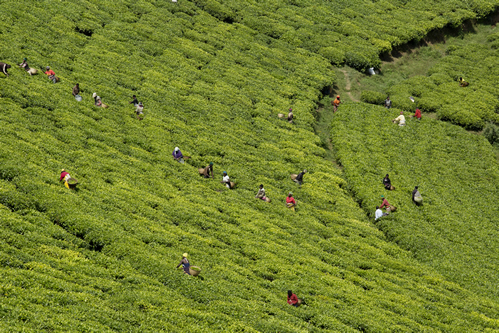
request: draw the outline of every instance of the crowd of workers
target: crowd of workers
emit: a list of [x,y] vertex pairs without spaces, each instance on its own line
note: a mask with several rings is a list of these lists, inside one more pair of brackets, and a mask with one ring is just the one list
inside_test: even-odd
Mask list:
[[[376,206],[375,216],[375,220],[388,215],[396,210],[396,207],[390,204],[382,194],[382,202],[380,206]],[[60,179],[64,183],[67,188],[73,188],[77,181],[64,169],[61,170]],[[141,121],[144,117],[143,109],[144,109],[143,103],[138,101],[136,95],[132,95],[133,100],[128,103],[133,104],[136,109],[136,116]],[[205,168],[199,169],[199,173],[205,178],[214,178],[212,161]],[[184,253],[180,262],[177,267],[183,266],[184,273],[191,275],[190,264],[187,258],[188,254]],[[175,147],[172,153],[173,159],[182,164],[185,163],[186,159],[178,147]],[[292,192],[289,192],[286,198],[286,207],[295,212],[296,202]],[[223,171],[221,183],[225,185],[228,189],[233,189],[235,185],[230,179],[226,171]],[[300,305],[301,301],[297,297],[290,289],[288,292],[288,303],[296,307]],[[412,192],[412,200],[417,205],[422,205],[422,198],[417,185]],[[31,75],[37,74],[37,70],[28,66],[27,58],[24,58],[22,63],[18,65]],[[255,197],[264,201],[270,202],[270,200],[266,195],[263,184],[261,184]],[[52,82],[56,84],[60,80],[49,66],[46,66],[46,71],[45,73]],[[292,180],[302,186],[304,174],[308,171],[304,170],[297,175],[291,175]],[[395,190],[387,173],[382,182],[386,190]],[[100,96],[93,92],[94,106],[106,108],[109,107],[102,103]],[[402,110],[399,116],[391,121],[401,126],[405,126],[406,122]],[[73,96],[79,101],[81,101],[80,90],[79,84],[77,82],[72,91]],[[341,103],[340,96],[338,95],[331,103],[333,107],[333,113],[337,111]],[[11,65],[0,62],[0,68],[7,77],[9,76],[7,69],[11,68]],[[392,103],[388,96],[384,104],[387,109],[391,109]],[[290,107],[287,119],[289,123],[293,122],[293,113]],[[417,108],[414,115],[419,121],[421,118],[421,111]],[[467,82],[460,78],[460,86],[468,86]],[[385,214],[381,209],[386,208]]]

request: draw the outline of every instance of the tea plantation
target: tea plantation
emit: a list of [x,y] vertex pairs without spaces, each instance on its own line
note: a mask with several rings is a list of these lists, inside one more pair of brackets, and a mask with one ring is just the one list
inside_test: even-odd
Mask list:
[[[1,1],[0,61],[11,64],[8,77],[0,74],[0,332],[358,332],[470,332],[499,330],[499,310],[496,269],[497,164],[486,141],[452,125],[424,120],[409,136],[400,136],[391,123],[384,127],[387,110],[362,104],[343,104],[334,121],[334,142],[343,170],[325,159],[324,143],[312,132],[322,88],[334,84],[332,65],[346,63],[358,68],[377,64],[379,52],[420,36],[431,29],[485,15],[494,9],[496,1],[445,2],[379,1],[379,7],[401,30],[394,33],[383,18],[376,24],[380,32],[362,22],[374,22],[366,2],[273,1],[263,2],[205,1],[42,1]],[[379,177],[393,170],[394,200],[400,210],[374,225],[371,214],[382,189]],[[383,138],[390,129],[392,143],[412,147],[407,139],[421,141],[421,148],[387,159],[383,148],[366,154],[373,138]],[[203,269],[197,278],[175,269],[185,251],[191,263]],[[426,201],[421,210],[410,206],[409,187],[418,182]],[[80,182],[76,190],[69,190],[58,180],[62,167]],[[144,105],[145,119],[137,121],[131,101],[134,93]],[[286,304],[287,290],[292,289],[304,303],[299,309]],[[214,161],[215,179],[203,179],[197,172]],[[24,57],[40,74],[32,76],[16,66]],[[170,154],[177,145],[188,158],[185,164],[176,163]],[[298,203],[295,213],[285,207],[285,197],[291,190]],[[219,182],[225,170],[237,186],[231,191]],[[296,118],[292,125],[276,116],[292,108]],[[42,72],[48,65],[61,80],[54,85]],[[301,188],[288,176],[307,168]],[[272,203],[253,198],[262,183]],[[432,154],[425,168],[408,168],[420,157],[425,158]],[[83,101],[75,101],[70,89],[79,82]],[[94,107],[94,91],[109,108]],[[377,127],[371,129],[367,113],[378,119]],[[333,14],[344,20],[344,28],[338,27]],[[354,34],[347,33],[355,23],[361,28]],[[339,35],[336,45],[327,35]],[[290,34],[282,38],[280,28]],[[366,139],[363,129],[372,131]]]

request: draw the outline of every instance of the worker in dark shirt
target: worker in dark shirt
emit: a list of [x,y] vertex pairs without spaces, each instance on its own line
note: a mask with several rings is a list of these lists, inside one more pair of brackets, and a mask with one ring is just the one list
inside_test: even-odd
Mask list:
[[139,103],[137,99],[136,95],[131,96],[133,97],[133,100],[128,103],[130,104],[134,104],[134,106],[137,106]]
[[383,179],[383,183],[385,187],[387,190],[391,190],[391,179],[390,181],[389,176],[387,173],[386,175]]
[[303,177],[306,172],[307,174],[307,170],[306,169],[304,170],[300,173],[297,176],[294,180],[294,181],[300,185],[301,185],[303,181]]
[[0,67],[3,73],[8,77],[10,75],[7,73],[7,69],[12,67],[11,66],[11,65],[1,62],[0,63]]

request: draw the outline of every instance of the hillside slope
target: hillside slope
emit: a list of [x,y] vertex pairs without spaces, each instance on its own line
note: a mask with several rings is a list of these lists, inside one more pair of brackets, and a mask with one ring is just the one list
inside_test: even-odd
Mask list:
[[[384,195],[391,204],[400,207],[397,212],[378,223],[379,228],[398,244],[414,253],[417,259],[430,265],[455,282],[484,295],[490,295],[496,298],[499,294],[496,284],[498,260],[497,226],[499,222],[499,211],[496,204],[499,199],[499,168],[493,148],[484,137],[469,133],[457,126],[427,118],[419,122],[415,118],[409,119],[405,127],[394,125],[390,120],[398,115],[400,110],[360,104],[353,107],[345,107],[333,120],[333,142],[338,151],[337,156],[344,168],[348,181],[365,211],[374,214],[375,206],[381,204],[380,195]],[[424,206],[418,207],[412,203],[410,193],[417,185],[424,198]],[[381,182],[388,172],[396,191],[386,191]]]
[[[0,159],[0,282],[1,331],[103,332],[110,331],[150,332],[195,330],[203,332],[416,331],[480,331],[499,328],[497,303],[451,281],[435,269],[414,259],[413,254],[395,245],[375,227],[350,194],[343,172],[323,159],[325,152],[313,132],[314,108],[323,87],[333,84],[334,76],[329,61],[311,51],[268,36],[242,24],[222,22],[188,1],[179,5],[158,1],[47,1],[2,2],[0,61],[16,64],[27,56],[30,66],[41,69],[49,64],[62,81],[54,85],[42,74],[31,77],[19,68],[11,68],[9,78],[0,75]],[[192,264],[203,268],[198,279],[175,269],[183,252],[188,252]],[[79,180],[78,190],[69,191],[57,180],[63,167]],[[145,104],[145,120],[138,121],[129,102],[133,93]],[[286,292],[292,288],[307,304],[297,309],[286,304]],[[200,179],[197,170],[212,161],[215,165],[215,179]],[[283,206],[287,192],[293,191],[299,205],[295,214]],[[218,182],[224,169],[238,185],[231,192]],[[177,163],[170,156],[175,145],[191,158],[184,164]],[[310,170],[300,188],[288,176],[305,168]],[[254,198],[259,184],[263,183],[272,202],[268,204]],[[294,125],[276,118],[292,106],[296,117]],[[77,81],[81,85],[83,102],[74,101],[70,90]],[[100,95],[108,110],[93,106],[92,92]]]

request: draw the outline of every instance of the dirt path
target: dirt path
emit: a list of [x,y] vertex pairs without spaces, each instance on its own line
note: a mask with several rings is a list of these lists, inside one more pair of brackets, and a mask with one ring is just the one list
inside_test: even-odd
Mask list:
[[344,74],[345,80],[345,87],[346,93],[353,102],[359,102],[359,100],[355,99],[352,95],[350,91],[351,87],[351,84],[349,76],[346,70],[340,69],[340,71]]

